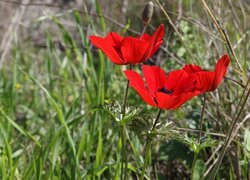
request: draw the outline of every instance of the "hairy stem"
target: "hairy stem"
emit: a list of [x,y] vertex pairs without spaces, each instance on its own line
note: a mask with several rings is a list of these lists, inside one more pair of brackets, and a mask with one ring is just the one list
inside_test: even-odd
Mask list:
[[147,25],[148,24],[144,24],[142,33],[141,34],[140,39],[142,39],[142,37],[145,32]]
[[[198,146],[200,145],[200,141],[202,132],[203,118],[205,109],[206,101],[206,94],[204,93],[203,107],[202,108],[200,120],[200,125],[198,137],[198,142],[197,140]],[[192,165],[191,172],[191,179],[195,178],[194,177],[194,171],[197,158],[198,158],[199,152],[193,152],[195,153]]]
[[198,157],[198,152],[194,152],[194,158],[192,163],[191,176],[191,180],[195,179],[194,178],[194,172],[196,161]]
[[151,140],[148,136],[147,139],[145,150],[145,155],[143,167],[141,175],[140,180],[143,180],[144,179],[144,175],[147,167],[147,164],[149,156],[150,150]]
[[128,95],[129,83],[131,81],[127,80],[125,92],[124,99],[123,107],[122,111],[122,115],[123,119],[126,113],[127,99]]
[[157,116],[153,126],[151,130],[152,132],[154,130],[158,122],[160,116],[162,112],[162,109],[160,109]]
[[[127,174],[127,160],[126,147],[125,130],[126,132],[125,127],[124,125],[121,125],[121,129],[120,129],[122,145],[122,157],[121,172],[121,176],[120,178],[121,180],[124,179],[126,180]],[[125,163],[125,168],[124,166]]]
[[[121,180],[123,179],[123,173],[124,175],[124,179],[126,179],[127,175],[127,162],[126,145],[126,140],[125,133],[126,129],[125,125],[121,122],[120,134],[122,143],[122,158],[121,175]],[[126,110],[128,94],[129,84],[129,80],[127,80],[125,92],[124,99],[123,107],[122,112],[122,118],[123,120],[126,114]],[[130,64],[129,67],[130,71],[132,68],[132,67]],[[125,169],[124,166],[124,162],[125,164]]]
[[[143,167],[140,179],[141,180],[145,179],[144,178],[145,173],[147,166],[149,156],[150,152],[150,146],[152,142],[152,139],[148,134],[147,139],[145,150],[145,155]],[[151,132],[154,131],[155,128],[159,120],[159,118],[162,112],[162,109],[159,109],[159,111],[153,126],[151,130]]]

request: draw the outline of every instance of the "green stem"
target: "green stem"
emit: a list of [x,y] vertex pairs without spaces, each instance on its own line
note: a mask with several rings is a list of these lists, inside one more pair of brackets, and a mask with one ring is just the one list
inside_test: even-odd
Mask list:
[[[125,92],[124,99],[123,107],[122,112],[122,118],[124,118],[126,113],[126,109],[127,103],[128,93],[129,85],[130,81],[128,80],[127,80]],[[129,65],[129,70],[133,69],[132,68],[132,65]]]
[[[125,138],[126,132],[125,132],[126,130],[124,125],[122,125],[122,131],[121,129],[122,134],[121,136],[122,140],[121,138],[122,142],[122,169],[124,170],[124,176],[123,180],[124,179],[126,180],[127,178],[127,167],[128,163],[126,151],[126,140]],[[123,163],[124,164],[125,162],[125,169],[124,167]],[[122,177],[123,175],[123,174],[121,175]]]
[[157,117],[155,121],[152,129],[150,130],[153,131],[154,130],[158,122],[160,116],[162,112],[162,109],[160,109],[158,113]]
[[[123,123],[122,121],[121,124],[120,133],[122,144],[122,157],[121,174],[121,178],[119,179],[123,180],[121,179],[126,179],[127,175],[127,162],[126,145],[126,141],[125,132],[126,128],[124,124]],[[124,119],[126,114],[126,110],[128,94],[129,84],[129,80],[127,80],[125,92],[124,99],[123,107],[122,112],[122,120]],[[132,68],[132,67],[130,64],[129,67],[130,71]],[[125,169],[124,166],[124,162],[125,164]]]
[[196,152],[195,151],[194,158],[192,163],[191,176],[191,180],[195,179],[194,178],[194,172],[196,161],[198,157],[198,153]]
[[120,127],[120,136],[122,144],[121,151],[122,156],[121,154],[122,158],[121,159],[121,170],[120,179],[122,180],[124,175],[124,158],[125,160],[124,156],[125,158],[124,142],[124,136],[123,135],[124,127],[122,124]]
[[144,24],[142,34],[141,32],[140,40],[141,40],[143,35],[145,32],[147,25],[148,24]]
[[244,95],[247,90],[248,87],[250,82],[250,77],[249,77],[245,88],[242,95],[239,103],[236,110],[231,123],[229,131],[227,135],[227,137],[224,144],[222,151],[219,156],[219,158],[217,162],[211,172],[211,174],[208,178],[208,180],[214,180],[215,178],[221,163],[227,149],[227,148],[231,141],[230,140],[233,132],[243,110],[248,98],[249,98],[250,94],[250,88],[249,88],[245,98],[243,101],[242,105],[237,116],[236,115],[237,111],[238,113],[238,108],[239,108]]
[[[200,125],[198,137],[198,146],[200,146],[200,142],[202,131],[203,119],[204,113],[206,102],[206,94],[204,93],[203,107],[202,108],[200,121]],[[191,179],[195,178],[194,177],[194,172],[196,161],[198,157],[199,153],[199,152],[200,151],[196,152],[195,153],[192,165],[191,172]]]
[[147,139],[145,150],[145,155],[143,167],[140,179],[141,180],[145,179],[144,178],[144,176],[146,169],[149,156],[151,141],[151,140],[148,136]]
[[[150,152],[150,146],[152,142],[152,138],[148,136],[147,135],[147,140],[145,150],[145,155],[143,167],[141,175],[140,180],[143,180],[144,179],[144,175],[146,170],[149,156]],[[160,109],[157,116],[153,126],[151,130],[151,132],[154,131],[155,128],[158,122],[160,116],[162,112],[162,109]]]
[[124,98],[124,102],[122,112],[122,118],[124,118],[126,113],[127,99],[128,94],[129,84],[129,82],[131,81],[127,80],[126,88]]

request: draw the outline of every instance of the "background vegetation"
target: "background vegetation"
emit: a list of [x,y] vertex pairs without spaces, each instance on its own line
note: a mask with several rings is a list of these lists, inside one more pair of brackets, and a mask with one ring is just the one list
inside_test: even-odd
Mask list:
[[[121,71],[125,68],[121,66],[114,66],[103,53],[92,46],[89,41],[88,36],[93,34],[103,36],[112,31],[125,35],[138,36],[142,30],[141,13],[147,1],[107,0],[42,3],[38,1],[0,1],[1,8],[12,6],[14,11],[12,20],[4,21],[5,14],[1,16],[2,25],[0,53],[0,130],[0,179],[119,179],[121,163],[119,129],[114,119],[99,107],[104,104],[113,104],[112,108],[120,107],[117,103],[122,104],[126,84],[126,80]],[[209,174],[221,150],[232,121],[239,115],[232,142],[228,148],[217,175],[217,179],[250,179],[250,130],[249,126],[250,110],[250,103],[249,98],[244,106],[240,98],[246,99],[249,88],[247,82],[250,66],[249,60],[250,56],[250,5],[249,1],[234,1],[230,0],[216,1],[207,1],[209,7],[223,29],[228,36],[236,56],[232,54],[203,5],[201,1],[187,0],[170,0],[161,2],[180,33],[184,42],[190,50],[192,58],[173,28],[159,7],[155,3],[155,13],[146,32],[151,33],[162,22],[165,26],[164,43],[161,48],[147,64],[161,65],[167,71],[181,67],[188,63],[195,63],[208,69],[214,67],[220,56],[226,53],[230,54],[231,64],[225,79],[216,92],[206,94],[206,104],[203,117],[203,132],[200,147],[196,141],[200,127],[201,112],[203,105],[203,96],[197,97],[183,105],[180,109],[173,111],[164,111],[160,121],[172,123],[171,131],[163,131],[161,136],[157,136],[151,147],[150,166],[147,170],[148,179],[189,179],[191,175],[191,170],[195,155],[199,152],[194,169],[194,179],[201,179]],[[142,167],[145,138],[142,134],[148,128],[132,121],[132,126],[128,126],[126,131],[127,137],[128,174],[131,179],[136,179],[140,174]],[[128,100],[129,105],[145,110],[155,118],[158,109],[147,106],[131,88]],[[242,71],[237,64],[235,57],[239,60]]]

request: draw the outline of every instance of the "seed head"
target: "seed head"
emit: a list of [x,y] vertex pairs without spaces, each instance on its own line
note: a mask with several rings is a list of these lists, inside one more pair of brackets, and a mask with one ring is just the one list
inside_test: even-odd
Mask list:
[[149,1],[145,7],[142,14],[142,19],[144,23],[144,24],[148,24],[150,21],[153,15],[154,7],[154,5],[152,1]]

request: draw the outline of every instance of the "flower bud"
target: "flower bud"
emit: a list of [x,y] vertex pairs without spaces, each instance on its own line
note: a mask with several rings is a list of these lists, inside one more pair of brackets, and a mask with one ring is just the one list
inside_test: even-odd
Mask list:
[[142,14],[142,19],[144,23],[144,24],[148,24],[150,21],[153,15],[154,7],[154,5],[152,1],[149,1],[145,7]]

